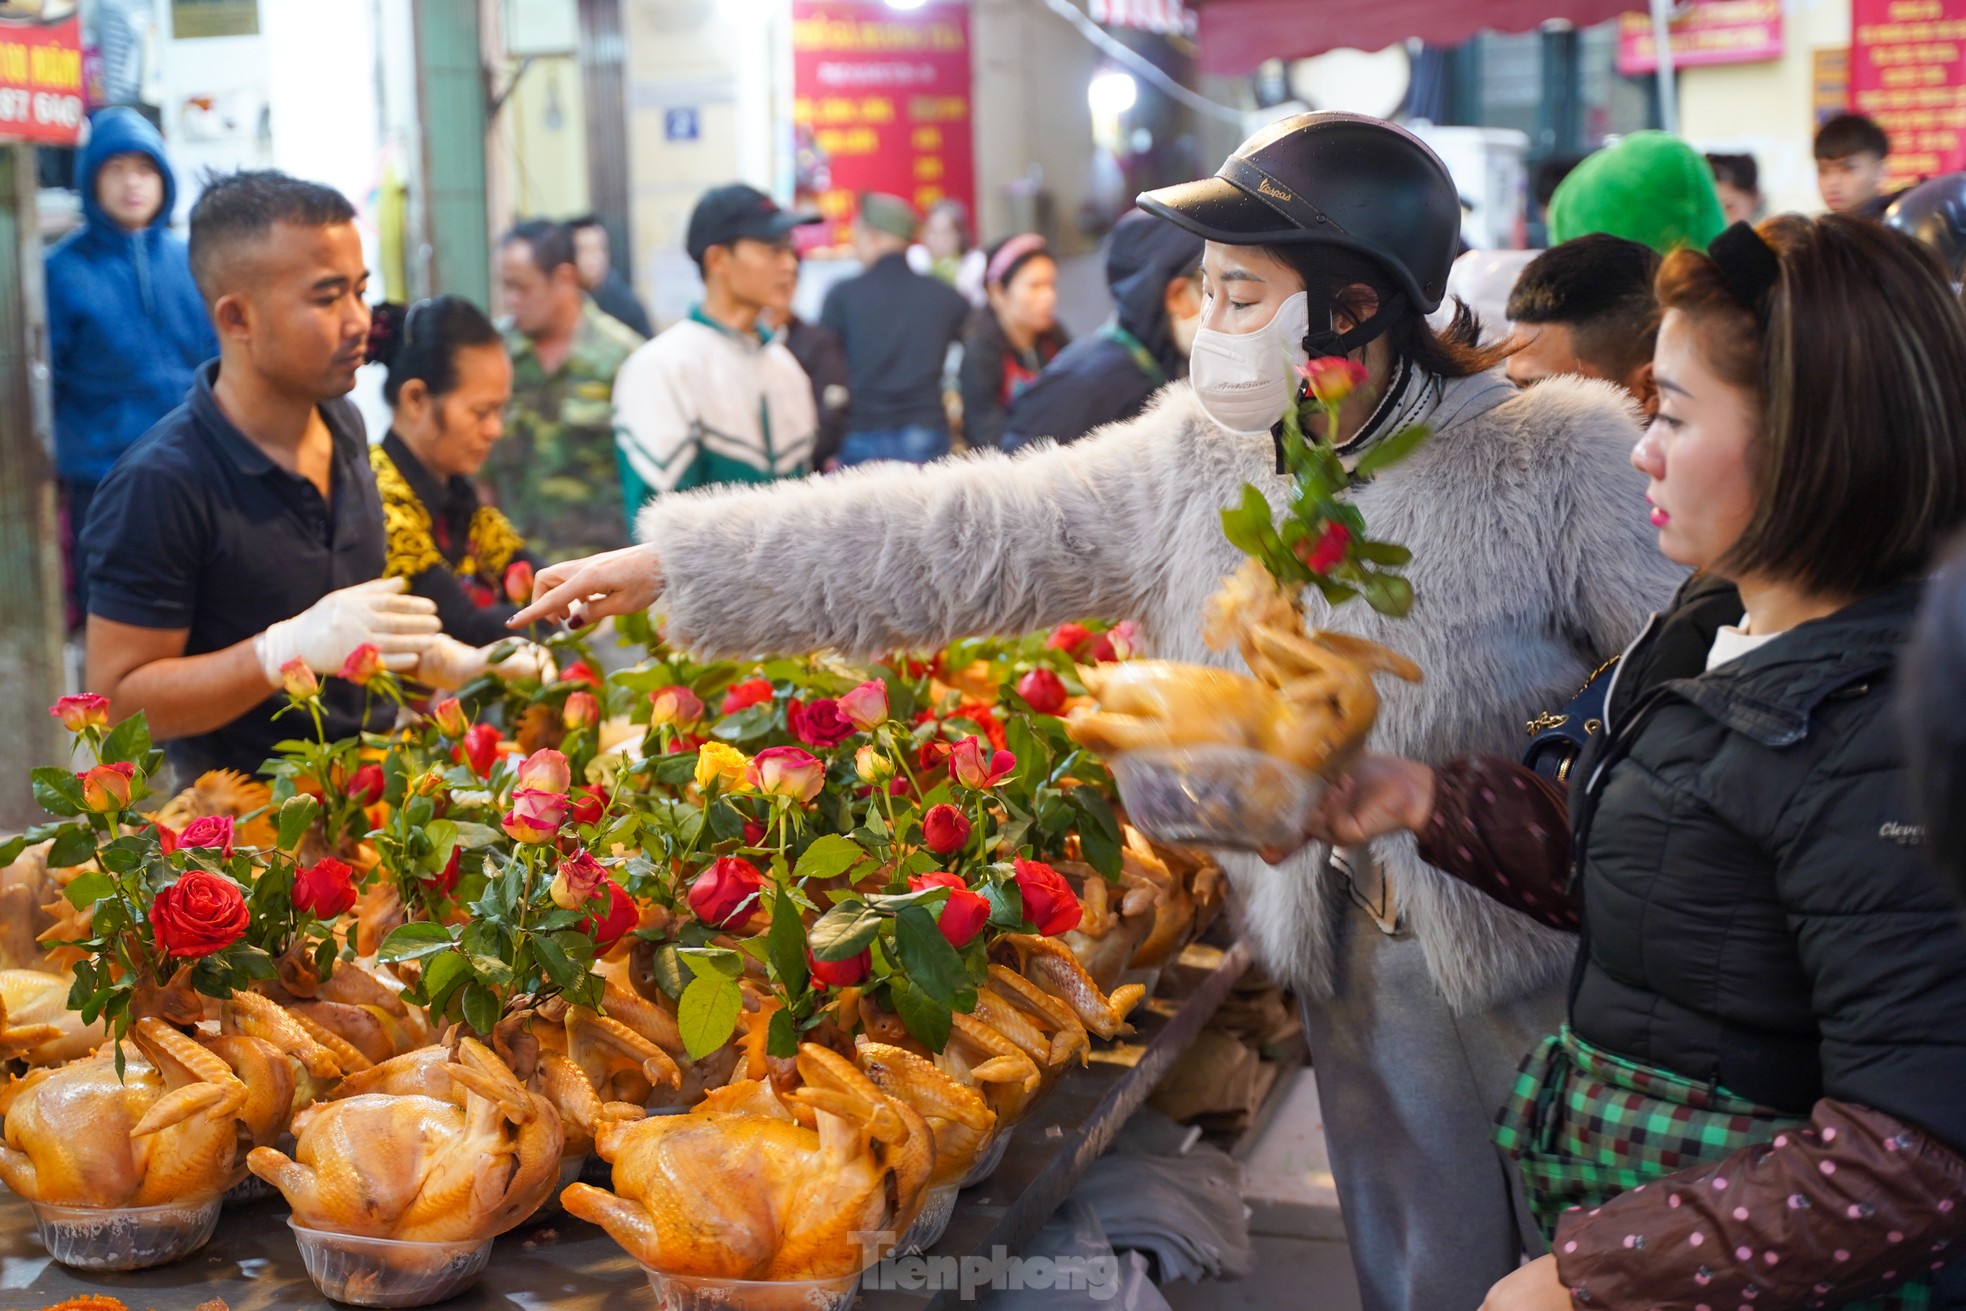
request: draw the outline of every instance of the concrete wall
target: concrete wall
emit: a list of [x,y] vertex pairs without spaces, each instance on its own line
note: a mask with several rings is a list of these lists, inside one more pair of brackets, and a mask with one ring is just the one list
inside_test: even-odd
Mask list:
[[1783,58],[1772,62],[1687,69],[1680,76],[1679,104],[1682,134],[1704,151],[1755,153],[1761,170],[1761,187],[1770,212],[1822,210],[1816,187],[1811,143],[1813,136],[1813,50],[1848,46],[1851,35],[1850,0],[1786,0]]

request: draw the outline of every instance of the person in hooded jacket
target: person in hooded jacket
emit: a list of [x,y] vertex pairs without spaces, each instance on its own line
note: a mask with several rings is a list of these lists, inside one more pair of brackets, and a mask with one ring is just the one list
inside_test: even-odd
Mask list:
[[[76,170],[85,223],[55,247],[46,258],[45,280],[48,311],[57,474],[66,504],[68,543],[79,542],[96,489],[125,450],[186,398],[197,366],[218,354],[217,339],[191,273],[186,244],[168,231],[175,200],[175,179],[156,128],[132,109],[117,106],[96,113]],[[77,621],[86,611],[85,570],[72,567],[72,593]]]
[[1012,404],[1007,412],[1002,449],[1014,450],[1044,437],[1066,445],[1102,425],[1135,417],[1168,381],[1186,376],[1188,351],[1201,320],[1201,261],[1204,245],[1201,237],[1137,209],[1120,219],[1109,239],[1105,272],[1115,308],[1113,318],[1096,333],[1067,345]]
[[[1366,368],[1330,435],[1346,460],[1417,424],[1433,433],[1417,452],[1359,487],[1353,501],[1374,532],[1411,545],[1415,603],[1407,621],[1307,595],[1307,622],[1392,645],[1426,670],[1425,684],[1385,687],[1374,744],[1429,759],[1518,750],[1526,717],[1564,702],[1671,594],[1684,572],[1658,554],[1643,519],[1623,511],[1644,489],[1627,456],[1639,434],[1629,397],[1602,381],[1564,377],[1518,392],[1466,313],[1438,333],[1424,319],[1441,302],[1460,227],[1459,196],[1440,158],[1404,128],[1355,114],[1311,113],[1279,120],[1243,144],[1214,177],[1146,194],[1141,207],[1204,238],[1204,312],[1185,382],[1171,385],[1140,415],[1075,443],[1008,457],[987,451],[925,469],[873,469],[766,489],[666,497],[642,512],[638,546],[542,570],[520,624],[579,611],[589,620],[661,603],[670,640],[701,654],[836,649],[856,655],[938,647],[962,635],[1023,633],[1087,615],[1139,621],[1143,648],[1160,657],[1235,669],[1242,659],[1203,642],[1204,605],[1245,558],[1223,535],[1221,512],[1253,485],[1279,504],[1290,494],[1271,429],[1301,394],[1297,365],[1339,354]],[[1489,1136],[1521,1052],[1556,1022],[1576,941],[1424,864],[1407,838],[1334,851],[1320,844],[1271,869],[1250,852],[1221,854],[1243,906],[1243,931],[1274,974],[1299,989],[1337,1189],[1366,1311],[1469,1309],[1518,1264],[1524,1241],[1506,1163]],[[879,562],[840,588],[840,560]]]

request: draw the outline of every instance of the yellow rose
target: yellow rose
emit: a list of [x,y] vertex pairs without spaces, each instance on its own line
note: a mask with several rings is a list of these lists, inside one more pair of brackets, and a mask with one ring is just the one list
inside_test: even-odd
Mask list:
[[720,742],[709,742],[701,747],[694,778],[699,786],[708,790],[714,782],[723,791],[741,790],[746,784],[746,774],[750,761],[739,749]]

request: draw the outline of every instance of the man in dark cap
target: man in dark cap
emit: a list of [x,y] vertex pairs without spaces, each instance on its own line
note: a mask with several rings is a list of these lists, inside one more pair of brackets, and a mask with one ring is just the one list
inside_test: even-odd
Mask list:
[[898,197],[873,192],[862,197],[853,232],[855,250],[866,270],[836,285],[825,297],[820,323],[841,338],[849,369],[849,411],[838,463],[847,466],[873,460],[897,460],[926,464],[949,451],[949,428],[941,397],[941,380],[949,347],[959,339],[971,307],[961,294],[940,280],[912,272],[906,257],[919,223],[913,208]]
[[1188,352],[1202,317],[1200,266],[1204,245],[1200,237],[1136,209],[1120,219],[1109,239],[1106,260],[1108,286],[1115,305],[1114,317],[1096,333],[1069,344],[1009,407],[1003,448],[1013,450],[1042,437],[1066,444],[1105,424],[1133,418],[1168,381],[1186,376]]

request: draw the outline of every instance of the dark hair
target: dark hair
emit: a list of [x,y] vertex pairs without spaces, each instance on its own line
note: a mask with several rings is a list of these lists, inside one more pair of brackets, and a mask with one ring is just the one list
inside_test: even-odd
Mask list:
[[395,406],[403,386],[411,380],[421,380],[432,397],[443,397],[458,385],[456,354],[462,349],[502,344],[502,336],[484,312],[462,296],[447,294],[405,306],[392,302],[374,306],[368,351],[370,361],[384,364],[388,370],[382,391],[388,404]]
[[565,225],[570,234],[589,228],[605,228],[605,224],[598,214],[588,213],[565,220]]
[[208,305],[214,304],[226,291],[226,271],[230,256],[243,244],[264,240],[278,223],[313,228],[353,222],[357,214],[351,203],[335,188],[295,178],[278,170],[246,170],[224,175],[208,175],[203,191],[189,213],[189,260],[195,282]]
[[501,247],[519,243],[526,245],[533,262],[540,272],[550,277],[558,268],[576,263],[570,225],[546,219],[535,218],[516,222],[501,239]]
[[1268,254],[1298,272],[1312,301],[1312,331],[1320,330],[1316,308],[1320,295],[1335,297],[1335,308],[1356,320],[1369,309],[1370,300],[1341,296],[1344,288],[1361,284],[1372,288],[1382,312],[1397,316],[1384,334],[1397,358],[1408,360],[1423,371],[1445,379],[1473,376],[1498,366],[1511,351],[1506,343],[1481,346],[1479,320],[1467,304],[1457,297],[1451,322],[1437,332],[1403,295],[1393,300],[1400,284],[1380,262],[1349,250],[1309,243],[1265,247]]
[[1788,214],[1765,221],[1756,229],[1778,257],[1779,273],[1768,298],[1765,330],[1710,257],[1684,248],[1666,257],[1656,284],[1660,305],[1692,317],[1706,361],[1724,381],[1760,397],[1763,411],[1754,462],[1759,504],[1754,519],[1719,567],[1728,575],[1761,574],[1791,579],[1829,597],[1858,597],[1924,572],[1940,543],[1966,516],[1966,316],[1931,251],[1906,235],[1869,221],[1830,214],[1813,219]]
[[[1055,261],[1056,256],[1042,237],[1032,233],[1018,233],[992,244],[986,252],[986,280],[988,285],[1007,289],[1021,270],[1040,258]],[[1013,257],[1000,270],[996,267],[1001,254],[1014,243],[1026,243],[1027,247]]]
[[1563,324],[1571,329],[1577,355],[1593,362],[1609,376],[1622,377],[1651,359],[1656,338],[1657,308],[1653,285],[1661,257],[1645,244],[1598,232],[1575,238],[1544,251],[1523,268],[1506,305],[1509,320],[1530,324]]
[[1870,118],[1856,113],[1845,113],[1832,117],[1821,125],[1814,139],[1814,158],[1824,161],[1840,159],[1863,153],[1871,153],[1882,159],[1891,153],[1888,135]]
[[1755,156],[1751,154],[1729,154],[1710,153],[1704,156],[1717,181],[1728,184],[1743,192],[1758,193],[1758,166]]
[[1537,164],[1532,175],[1532,196],[1539,211],[1548,209],[1556,189],[1567,176],[1581,163],[1584,156],[1575,154],[1556,154],[1546,157]]
[[1905,731],[1914,787],[1933,860],[1961,898],[1966,901],[1966,685],[1957,675],[1966,656],[1966,537],[1956,541],[1926,589],[1916,632],[1903,661],[1900,718]]

